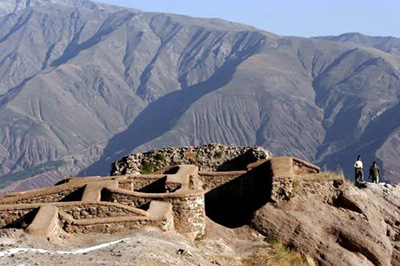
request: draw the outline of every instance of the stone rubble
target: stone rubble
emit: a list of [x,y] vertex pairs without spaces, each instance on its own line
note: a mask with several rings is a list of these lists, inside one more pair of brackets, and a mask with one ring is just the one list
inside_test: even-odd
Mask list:
[[210,144],[198,147],[177,147],[165,148],[158,150],[154,150],[144,153],[135,153],[121,159],[113,163],[110,175],[140,174],[150,170],[153,171],[172,165],[193,164],[199,166],[199,171],[222,171],[245,170],[248,164],[257,161],[271,158],[272,154],[263,148],[258,146],[250,147],[236,147],[219,144]]

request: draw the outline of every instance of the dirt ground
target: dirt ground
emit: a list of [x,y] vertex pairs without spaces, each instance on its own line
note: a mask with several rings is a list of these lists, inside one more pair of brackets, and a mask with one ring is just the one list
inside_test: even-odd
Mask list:
[[25,234],[22,230],[14,229],[6,229],[0,230],[0,265],[102,265],[202,265],[242,265],[242,260],[252,255],[255,249],[269,249],[268,243],[264,242],[262,236],[246,226],[235,229],[229,229],[214,223],[209,219],[206,236],[202,239],[192,242],[177,233],[166,233],[154,228],[146,228],[135,232],[110,235],[89,235],[61,238],[51,242]]

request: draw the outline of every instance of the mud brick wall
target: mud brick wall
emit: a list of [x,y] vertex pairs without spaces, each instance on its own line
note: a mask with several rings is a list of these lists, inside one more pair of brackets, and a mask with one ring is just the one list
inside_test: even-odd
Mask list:
[[139,215],[139,214],[128,209],[122,208],[118,206],[93,204],[91,205],[84,204],[86,205],[79,205],[59,207],[61,209],[66,213],[72,216],[75,220],[86,219],[96,218],[117,217],[124,216]]
[[59,222],[54,222],[56,223],[51,224],[49,230],[49,239],[53,239],[54,237],[54,239],[58,237],[60,230],[61,232],[61,227],[59,226]]
[[32,221],[37,212],[37,208],[25,208],[27,209],[13,210],[0,210],[0,228],[5,228],[9,227],[18,228],[26,228]]

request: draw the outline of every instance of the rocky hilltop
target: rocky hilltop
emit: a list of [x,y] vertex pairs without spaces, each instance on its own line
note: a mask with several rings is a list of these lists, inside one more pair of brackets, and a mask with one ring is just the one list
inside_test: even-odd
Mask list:
[[291,155],[307,159],[329,169],[337,170],[342,169],[348,177],[352,176],[352,163],[357,154],[362,154],[366,163],[377,159],[384,173],[383,178],[397,184],[399,180],[399,139],[400,121],[396,119],[400,106],[400,60],[398,54],[398,38],[376,39],[361,35],[318,38],[285,37],[244,25],[216,19],[202,19],[170,14],[154,13],[99,4],[85,0],[0,0],[0,162],[0,188],[19,190],[50,185],[66,176],[77,175],[106,175],[112,162],[131,153],[169,146],[201,145],[214,142],[247,146],[259,145],[278,155]]
[[[22,261],[28,263],[39,262],[43,265],[50,265],[56,260],[71,266],[82,260],[91,265],[100,263],[113,264],[116,256],[121,263],[137,265],[280,265],[369,265],[396,266],[400,264],[400,187],[387,184],[354,184],[344,179],[343,175],[327,172],[321,172],[319,167],[298,158],[290,157],[270,157],[269,153],[259,148],[229,147],[214,144],[202,147],[167,148],[142,154],[134,154],[116,163],[113,170],[114,176],[65,179],[55,186],[37,190],[8,194],[0,203],[0,256],[2,263],[11,264]],[[143,173],[146,164],[158,161],[162,169],[153,168],[151,173]],[[169,165],[172,161],[191,160],[192,165]],[[241,162],[240,168],[231,162]],[[222,164],[225,171],[218,171]],[[209,160],[200,160],[207,155]]]
[[198,166],[200,171],[223,171],[246,170],[247,165],[254,162],[271,158],[271,153],[261,147],[244,147],[228,146],[220,144],[211,144],[199,147],[178,147],[164,148],[160,150],[154,150],[144,153],[134,153],[115,162],[112,165],[111,175],[139,174],[145,172],[152,172],[166,167],[171,165],[192,164]]
[[328,181],[322,178],[318,180],[295,180],[290,190],[284,192],[291,197],[275,203],[267,204],[257,211],[251,221],[252,227],[262,234],[275,237],[287,245],[311,256],[321,265],[400,265],[400,187],[382,184],[368,184],[366,188],[357,188],[351,183],[336,181]]

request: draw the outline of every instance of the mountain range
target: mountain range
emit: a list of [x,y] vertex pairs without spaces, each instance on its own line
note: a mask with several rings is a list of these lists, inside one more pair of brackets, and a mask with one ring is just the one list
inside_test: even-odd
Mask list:
[[169,146],[200,145],[215,142],[236,145],[259,145],[267,148],[275,155],[291,155],[309,160],[327,169],[344,172],[349,179],[353,177],[353,164],[357,155],[362,154],[366,167],[376,159],[383,170],[383,179],[395,183],[400,181],[400,121],[396,117],[400,110],[400,39],[392,37],[370,37],[357,33],[311,38],[281,36],[245,25],[217,19],[194,18],[180,15],[145,12],[139,10],[106,5],[86,0],[4,0],[0,5],[0,187],[9,190],[21,190],[49,185],[66,176],[81,175],[108,175],[112,162],[135,151],[142,151]]

